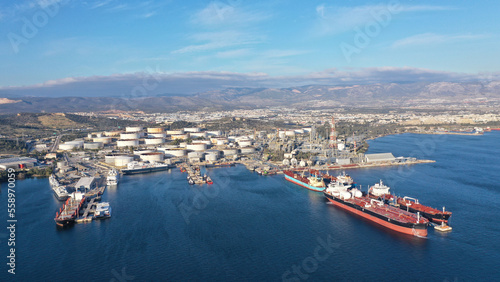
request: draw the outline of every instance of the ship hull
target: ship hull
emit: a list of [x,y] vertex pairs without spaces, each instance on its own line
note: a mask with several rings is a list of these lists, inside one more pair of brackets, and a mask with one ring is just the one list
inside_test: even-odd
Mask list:
[[440,224],[443,222],[446,223],[448,223],[449,217],[450,219],[451,214],[445,214],[441,213],[433,214],[422,211],[409,207],[403,206],[405,205],[400,205],[399,208],[406,211],[406,210],[410,212],[415,213],[419,212],[422,216],[428,219],[432,222]]
[[285,174],[285,178],[286,180],[303,187],[316,192],[320,192],[324,191],[325,187],[315,187],[311,185],[305,183],[296,179]]
[[138,174],[155,172],[160,171],[167,170],[171,168],[170,166],[164,166],[160,167],[155,167],[136,169],[124,169],[123,168],[122,173],[126,175],[134,174]]
[[57,200],[62,201],[68,200],[67,199],[71,196],[67,195],[60,195],[62,196],[58,195],[54,190],[53,192],[54,194],[57,199]]
[[352,213],[362,217],[382,226],[401,233],[421,237],[427,237],[427,225],[422,223],[415,224],[413,223],[399,222],[388,218],[382,215],[373,212],[356,205],[346,202],[338,198],[332,196],[326,193],[324,193],[328,200],[336,206],[345,210]]

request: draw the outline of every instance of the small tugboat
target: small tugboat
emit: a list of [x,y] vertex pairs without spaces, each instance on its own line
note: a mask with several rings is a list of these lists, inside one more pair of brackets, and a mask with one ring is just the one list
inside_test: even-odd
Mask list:
[[195,183],[195,182],[192,178],[188,176],[187,179],[187,180],[190,185],[194,185]]
[[208,176],[206,178],[206,183],[210,185],[214,183],[213,182],[212,179]]

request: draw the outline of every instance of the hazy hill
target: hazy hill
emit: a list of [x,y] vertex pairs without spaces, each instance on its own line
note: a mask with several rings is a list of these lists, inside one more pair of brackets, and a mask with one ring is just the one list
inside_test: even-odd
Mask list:
[[304,108],[335,107],[340,105],[356,107],[371,106],[411,106],[429,103],[437,104],[462,103],[477,100],[500,100],[500,81],[493,81],[485,83],[473,82],[456,83],[452,82],[416,83],[397,83],[343,86],[314,85],[286,88],[229,88],[217,91],[210,91],[188,96],[175,96],[171,95],[130,99],[117,97],[74,97],[52,98],[30,97],[16,98],[16,103],[0,104],[0,113],[35,112],[83,112],[113,110],[140,110],[148,112],[169,112],[181,110],[214,110],[244,108],[256,108],[270,106],[291,106]]

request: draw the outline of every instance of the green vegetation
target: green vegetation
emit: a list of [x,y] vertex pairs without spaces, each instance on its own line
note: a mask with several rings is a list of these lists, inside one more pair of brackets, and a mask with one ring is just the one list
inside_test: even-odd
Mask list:
[[14,140],[0,139],[0,152],[4,153],[17,154],[22,153],[26,153],[26,149],[25,142],[20,140]]
[[[16,179],[21,179],[33,177],[49,177],[53,172],[53,168],[49,166],[49,167],[42,168],[38,168],[38,167],[30,169],[26,171],[17,171],[15,172],[16,176]],[[0,182],[4,182],[8,180],[8,172],[4,170],[0,170]]]

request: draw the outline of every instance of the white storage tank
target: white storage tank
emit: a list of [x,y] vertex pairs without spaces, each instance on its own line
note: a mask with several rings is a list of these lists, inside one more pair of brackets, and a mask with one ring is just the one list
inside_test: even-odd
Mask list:
[[148,138],[165,138],[166,136],[166,134],[164,133],[148,133]]
[[343,143],[338,143],[337,146],[338,150],[344,150],[345,148],[345,144]]
[[146,138],[148,139],[144,139],[146,145],[156,145],[165,143],[165,139],[163,138]]
[[290,160],[288,159],[284,159],[282,163],[282,164],[287,166],[290,165]]
[[171,137],[172,140],[178,140],[176,139],[184,140],[188,139],[190,136],[190,134],[188,133],[184,134],[172,134]]
[[220,131],[207,131],[207,135],[210,136],[218,136],[222,135],[222,132]]
[[134,146],[138,146],[139,144],[139,140],[137,139],[126,139],[124,140],[117,140],[117,147],[123,147]]
[[218,156],[222,156],[222,152],[219,150],[212,149],[204,151],[208,154],[214,154]]
[[58,148],[61,150],[69,151],[75,149],[73,148],[77,148],[78,147],[73,144],[72,144],[62,143],[64,144],[59,144]]
[[183,129],[180,129],[176,130],[167,130],[166,133],[170,135],[179,135],[184,134],[184,130]]
[[101,138],[99,137],[103,137],[103,133],[101,132],[99,132],[95,134],[97,136],[95,137]]
[[205,156],[205,160],[208,161],[214,162],[217,161],[218,157],[218,155],[210,153],[211,154],[206,154]]
[[181,142],[180,144],[179,142],[179,147],[182,148],[186,148],[187,144],[187,142]]
[[313,130],[310,128],[303,128],[301,129],[305,132],[303,133],[309,133]]
[[116,137],[120,135],[121,133],[121,131],[108,131],[104,132],[104,135],[110,137]]
[[285,135],[291,137],[295,136],[295,131],[293,130],[287,130],[286,132],[285,130]]
[[241,148],[241,154],[251,154],[256,152],[254,151],[256,151],[254,147],[243,147],[245,148]]
[[145,149],[141,150],[135,150],[133,151],[134,155],[140,155],[148,153],[150,153],[154,152],[154,150],[148,149]]
[[110,137],[95,137],[97,138],[93,138],[93,142],[100,142],[104,144],[110,144],[112,142],[112,138]]
[[192,127],[194,128],[184,128],[184,131],[187,132],[200,132],[201,130],[201,129],[197,127]]
[[105,158],[105,163],[109,164],[113,164],[114,166],[115,162],[115,156],[113,155],[106,155]]
[[187,155],[187,156],[189,159],[196,158],[202,159],[204,155],[204,153],[202,152],[189,152]]
[[103,147],[103,143],[101,142],[90,142],[88,143],[84,143],[84,149],[99,149]]
[[238,150],[236,149],[231,149],[227,148],[229,149],[223,149],[222,152],[223,150],[223,155],[226,156],[231,156],[236,155],[238,154]]
[[207,136],[206,132],[190,132],[190,136],[193,138],[206,138]]
[[299,162],[299,166],[304,167],[307,165],[306,161],[302,160]]
[[194,142],[199,143],[203,143],[207,145],[207,148],[213,143],[209,140],[197,140]]
[[139,132],[143,130],[143,127],[126,127],[125,131],[128,132]]
[[280,139],[285,139],[286,135],[286,132],[284,131],[279,131],[278,136]]
[[150,133],[164,133],[164,129],[160,127],[149,127],[151,128],[147,128],[147,132],[149,136]]
[[90,132],[87,136],[88,139],[92,139],[92,135]]
[[302,129],[296,129],[294,130],[295,134],[304,134],[304,130]]
[[120,139],[139,139],[140,137],[140,133],[138,132],[125,132],[120,134]]
[[164,150],[174,149],[179,147],[178,145],[174,145],[166,144],[161,147],[156,150],[166,151]]
[[253,143],[253,141],[248,139],[244,139],[239,141],[238,142],[239,146],[242,147],[248,147],[252,145]]
[[205,151],[207,148],[207,144],[201,143],[194,143],[190,144],[187,144],[186,149],[196,151]]
[[186,156],[186,151],[187,150],[178,148],[179,149],[172,149],[163,151],[165,152],[165,156],[170,157],[182,157]]
[[164,160],[164,156],[163,152],[154,152],[150,153],[146,153],[141,155],[140,158],[144,161],[156,162],[160,162]]
[[115,166],[119,167],[128,166],[126,165],[134,160],[133,156],[125,156],[121,155],[119,156],[115,156],[114,161],[115,159]]

